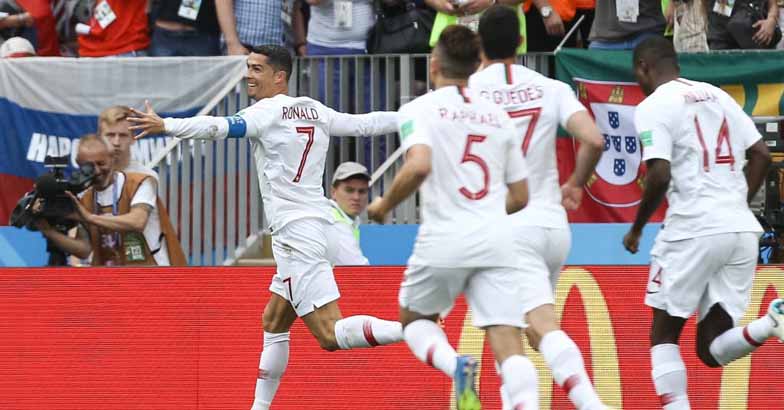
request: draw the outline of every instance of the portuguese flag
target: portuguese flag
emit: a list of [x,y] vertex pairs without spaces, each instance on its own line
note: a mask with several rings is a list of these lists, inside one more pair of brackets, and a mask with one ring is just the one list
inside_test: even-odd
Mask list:
[[[556,54],[556,78],[571,85],[581,101],[593,116],[604,137],[604,152],[594,174],[586,186],[582,207],[569,215],[570,222],[633,222],[641,196],[645,169],[641,159],[641,147],[633,123],[635,107],[646,97],[635,82],[632,69],[632,55],[630,51],[608,51],[565,49]],[[727,53],[700,53],[679,55],[683,78],[712,83],[722,88],[735,98],[748,114],[756,116],[776,116],[784,112],[784,52],[731,52]],[[563,183],[573,170],[578,143],[566,134],[557,143],[559,170]],[[664,204],[653,216],[652,221],[659,221],[663,219],[666,206]]]

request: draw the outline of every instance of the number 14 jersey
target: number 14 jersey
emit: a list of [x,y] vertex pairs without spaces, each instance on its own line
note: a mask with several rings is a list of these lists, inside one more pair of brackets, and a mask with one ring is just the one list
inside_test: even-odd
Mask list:
[[635,124],[643,149],[643,160],[656,159],[668,160],[671,166],[671,180],[667,195],[669,204],[664,223],[665,227],[657,237],[662,240],[673,241],[728,232],[762,232],[761,227],[747,205],[747,184],[744,172],[745,151],[762,138],[753,122],[727,93],[710,84],[681,79],[676,79],[660,86],[638,106],[635,112]]
[[519,148],[521,140],[511,121],[504,111],[462,87],[446,86],[418,98],[400,108],[399,129],[402,146],[407,150],[416,145],[425,145],[431,148],[431,172],[420,188],[420,203],[422,220],[409,264],[440,267],[492,267],[517,266],[517,261],[510,247],[511,237],[508,223],[504,223],[507,184],[524,180],[528,173]]

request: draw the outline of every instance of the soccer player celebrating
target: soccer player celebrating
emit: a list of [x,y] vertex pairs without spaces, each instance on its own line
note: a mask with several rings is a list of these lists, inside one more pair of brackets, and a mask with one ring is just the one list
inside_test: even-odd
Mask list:
[[248,94],[258,102],[231,117],[216,117],[202,116],[184,119],[160,118],[148,104],[146,113],[133,110],[136,116],[128,120],[137,124],[133,129],[142,131],[137,138],[150,134],[165,133],[178,138],[218,139],[247,137],[251,139],[253,152],[259,172],[259,185],[273,241],[273,252],[278,267],[269,289],[273,293],[263,313],[264,344],[259,367],[253,410],[269,409],[288,361],[289,351],[289,330],[296,318],[300,317],[324,349],[330,351],[388,344],[403,340],[401,324],[368,316],[342,317],[337,301],[340,296],[327,255],[330,240],[325,233],[327,226],[334,221],[329,201],[324,195],[322,182],[330,135],[349,136],[377,135],[396,132],[397,113],[381,112],[357,115],[339,113],[308,97],[291,97],[287,95],[292,66],[291,56],[286,49],[278,46],[260,46],[252,49],[247,61],[248,71],[247,76]]
[[[486,11],[480,19],[479,29],[483,50],[483,70],[471,76],[468,87],[503,108],[513,120],[523,141],[515,150],[520,157],[525,156],[530,172],[529,179],[530,201],[526,208],[510,216],[507,222],[516,228],[515,240],[524,259],[519,268],[525,272],[525,284],[528,290],[525,306],[526,333],[531,346],[540,351],[552,371],[556,383],[564,389],[577,409],[590,410],[605,408],[595,391],[587,374],[579,347],[559,327],[553,296],[561,268],[569,252],[571,237],[564,205],[570,209],[576,209],[581,201],[583,186],[587,181],[602,153],[603,139],[593,120],[567,84],[546,77],[523,66],[515,64],[515,51],[521,40],[517,15],[512,9],[502,6],[494,6]],[[555,144],[559,124],[568,130],[580,143],[575,170],[563,187],[559,188]],[[509,403],[505,396],[505,408]]]
[[714,86],[681,78],[676,53],[671,42],[658,36],[645,40],[633,52],[634,75],[647,97],[635,110],[635,125],[643,147],[643,157],[648,169],[643,195],[635,221],[623,240],[624,247],[632,253],[637,253],[642,229],[667,193],[668,205],[664,226],[658,235],[651,253],[651,267],[645,304],[653,308],[651,342],[652,378],[665,410],[689,409],[686,369],[679,350],[679,336],[688,317],[698,310],[697,353],[702,362],[711,367],[723,366],[750,353],[774,335],[784,341],[784,300],[778,298],[772,302],[766,315],[742,327],[735,327],[747,306],[758,254],[758,239],[762,229],[747,205],[762,183],[770,161],[768,150],[752,121],[728,94]]
[[400,289],[399,298],[405,340],[416,357],[454,378],[458,409],[480,409],[474,383],[476,360],[468,356],[458,356],[443,331],[436,323],[439,313],[451,308],[455,298],[462,292],[473,312],[473,324],[486,330],[490,345],[502,369],[503,383],[516,406],[537,410],[537,378],[534,364],[523,355],[521,339],[525,277],[519,267],[521,262],[511,243],[512,233],[505,215],[523,209],[528,199],[527,171],[519,149],[521,139],[508,116],[504,111],[464,87],[479,64],[479,39],[469,28],[455,25],[444,30],[430,58],[430,75],[436,90],[407,104],[400,109],[400,135],[407,159],[384,196],[373,201],[367,214],[376,221],[383,221],[387,213],[421,186],[422,224]]

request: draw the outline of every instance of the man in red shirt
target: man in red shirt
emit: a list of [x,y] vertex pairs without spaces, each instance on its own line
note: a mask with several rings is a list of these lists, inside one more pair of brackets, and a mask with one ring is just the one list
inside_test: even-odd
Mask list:
[[146,56],[150,41],[148,29],[148,21],[146,13],[146,0],[98,0],[96,4],[89,24],[78,24],[76,30],[79,35],[79,56],[84,57],[129,56]]

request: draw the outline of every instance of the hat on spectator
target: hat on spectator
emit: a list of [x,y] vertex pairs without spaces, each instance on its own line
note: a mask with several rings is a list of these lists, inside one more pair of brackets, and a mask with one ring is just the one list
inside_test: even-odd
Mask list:
[[338,166],[333,176],[332,183],[334,185],[338,182],[343,181],[352,177],[360,176],[370,181],[370,175],[367,169],[364,165],[354,162],[344,162]]
[[34,47],[27,39],[20,37],[11,37],[0,45],[0,58],[14,58],[35,56],[36,54]]

